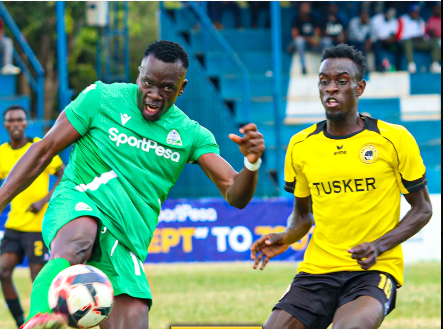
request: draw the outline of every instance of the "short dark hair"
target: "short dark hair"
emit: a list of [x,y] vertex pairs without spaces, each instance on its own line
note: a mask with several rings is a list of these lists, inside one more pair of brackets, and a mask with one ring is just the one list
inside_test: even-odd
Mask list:
[[154,42],[149,45],[144,54],[144,57],[148,57],[149,55],[153,55],[157,59],[162,61],[166,63],[174,63],[181,60],[183,67],[187,69],[189,65],[189,58],[187,53],[178,43],[170,41],[164,40],[160,40]]
[[366,68],[365,59],[362,52],[358,50],[353,46],[350,46],[346,44],[338,44],[340,45],[330,47],[324,50],[322,56],[322,62],[327,59],[332,58],[347,58],[352,60],[357,67],[358,75],[357,77],[358,81],[363,80],[366,72]]
[[5,118],[7,113],[11,111],[20,110],[22,110],[25,114],[27,118],[29,114],[29,113],[25,108],[19,105],[11,105],[13,106],[9,106],[3,113],[3,117]]

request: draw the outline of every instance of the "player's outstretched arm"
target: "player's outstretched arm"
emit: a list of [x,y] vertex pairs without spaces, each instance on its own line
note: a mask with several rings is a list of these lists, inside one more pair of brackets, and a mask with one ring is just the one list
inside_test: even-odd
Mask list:
[[[207,176],[215,183],[222,195],[228,202],[232,206],[241,209],[245,208],[251,200],[255,192],[258,180],[258,171],[252,171],[245,168],[238,174],[228,162],[216,154],[210,153],[201,156],[198,161],[200,166]],[[239,145],[240,150],[251,164],[257,163],[265,150],[263,135],[259,133],[255,124],[249,124],[239,129],[243,137],[232,134],[228,137]]]
[[261,261],[262,263],[259,269],[263,270],[269,261],[272,258],[283,253],[288,249],[290,245],[302,239],[307,234],[308,234],[313,224],[313,219],[311,203],[311,197],[301,198],[295,197],[294,209],[291,215],[289,216],[286,230],[282,233],[265,235],[253,243],[251,247],[251,258],[254,262],[253,268],[257,269]]
[[0,213],[12,201],[14,197],[31,185],[34,180],[38,177],[51,162],[54,156],[75,142],[81,136],[69,122],[64,112],[62,112],[53,127],[41,141],[33,144],[17,163],[9,174],[0,190]]
[[419,232],[422,228],[428,224],[432,216],[432,207],[429,194],[427,187],[426,187],[418,191],[404,195],[406,199],[411,206],[411,209],[397,226],[397,227],[375,241],[362,244],[347,251],[352,255],[352,258],[356,260],[363,270],[367,270],[376,264],[378,256],[396,247],[409,239]]

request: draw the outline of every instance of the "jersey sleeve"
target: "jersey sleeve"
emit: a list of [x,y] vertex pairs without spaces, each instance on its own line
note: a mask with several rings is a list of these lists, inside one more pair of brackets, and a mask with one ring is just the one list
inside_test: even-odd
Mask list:
[[402,194],[406,194],[423,189],[427,184],[426,173],[426,169],[423,162],[418,145],[411,133],[404,128],[403,127],[399,141],[396,147],[398,155],[398,183]]
[[201,156],[205,154],[212,153],[219,155],[220,153],[219,147],[216,142],[214,135],[207,129],[199,125],[198,126],[197,131],[197,135],[194,140],[193,147],[194,149],[192,154],[189,159],[189,163],[196,164]]
[[310,191],[309,184],[306,177],[301,170],[297,165],[294,160],[294,151],[296,144],[292,139],[291,141],[286,154],[284,174],[285,180],[285,185],[284,189],[288,192],[293,194],[297,197],[307,197],[311,194]]
[[91,127],[92,121],[100,109],[101,99],[100,87],[99,82],[91,85],[79,94],[79,96],[65,108],[65,112],[67,117],[69,121],[72,125],[82,136],[86,134]]

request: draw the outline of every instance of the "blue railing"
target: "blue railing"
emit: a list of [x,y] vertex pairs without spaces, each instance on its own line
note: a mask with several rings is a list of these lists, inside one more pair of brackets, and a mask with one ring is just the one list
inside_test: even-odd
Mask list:
[[31,87],[34,91],[36,95],[36,100],[37,120],[42,121],[44,120],[44,70],[28,43],[13,19],[4,5],[0,0],[0,18],[2,18],[13,34],[16,40],[28,59],[32,67],[36,74],[36,79],[30,71],[18,53],[14,50],[14,60],[20,68],[27,79]]
[[[211,21],[204,11],[205,11],[205,5],[198,5],[195,1],[187,2],[195,15],[198,19],[202,25],[201,27],[203,34],[203,38],[208,38],[208,33],[212,39],[216,41],[224,52],[226,53],[233,64],[240,72],[242,76],[243,102],[243,118],[246,122],[250,122],[250,86],[249,71],[234,51],[230,45],[221,34],[221,33],[214,28]],[[204,44],[208,44],[205,41]]]

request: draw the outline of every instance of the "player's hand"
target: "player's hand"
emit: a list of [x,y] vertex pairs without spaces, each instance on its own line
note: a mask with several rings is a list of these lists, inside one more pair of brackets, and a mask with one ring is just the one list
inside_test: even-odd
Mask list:
[[377,261],[380,254],[377,247],[375,243],[364,243],[353,248],[347,251],[352,255],[352,259],[356,260],[363,270],[368,270],[375,265]]
[[29,207],[27,211],[36,214],[41,211],[42,207],[43,208],[46,203],[44,200],[39,200],[41,201],[36,202]]
[[257,129],[257,125],[251,123],[244,126],[239,130],[243,137],[238,136],[234,134],[230,134],[229,137],[230,139],[239,145],[240,150],[250,163],[256,163],[261,157],[266,148],[265,147],[263,136]]
[[265,235],[253,243],[250,249],[251,253],[251,258],[254,262],[253,269],[257,269],[262,260],[260,270],[264,270],[269,260],[276,256],[281,254],[287,250],[290,246],[285,241],[285,233],[279,233],[277,234],[269,234]]

